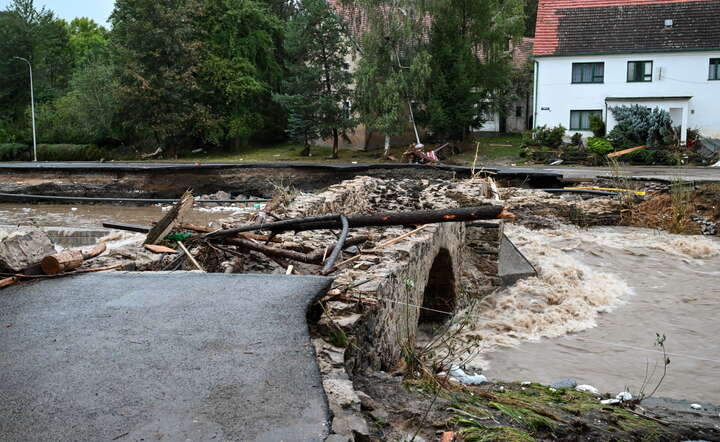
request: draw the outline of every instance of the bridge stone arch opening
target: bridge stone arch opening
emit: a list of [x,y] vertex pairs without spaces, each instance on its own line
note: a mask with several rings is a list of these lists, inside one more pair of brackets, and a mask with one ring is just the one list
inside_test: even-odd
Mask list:
[[431,267],[428,281],[424,291],[422,307],[419,317],[419,325],[445,322],[451,317],[445,312],[454,313],[456,306],[456,283],[452,257],[447,249],[441,248],[438,253]]

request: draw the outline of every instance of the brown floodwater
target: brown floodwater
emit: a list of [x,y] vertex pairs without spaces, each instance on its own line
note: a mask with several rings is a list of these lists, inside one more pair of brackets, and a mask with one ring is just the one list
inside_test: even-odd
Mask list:
[[671,362],[657,396],[720,403],[720,242],[717,238],[685,237],[643,229],[613,228],[580,229],[572,228],[536,232],[512,226],[507,233],[540,269],[540,277],[520,282],[516,287],[494,295],[494,299],[475,313],[483,316],[480,327],[488,344],[476,362],[485,368],[487,377],[505,380],[551,382],[564,378],[574,378],[581,384],[590,384],[605,392],[638,392],[648,371],[654,374],[646,393],[655,386],[663,368],[661,348],[655,345],[656,333],[667,335],[665,346]]
[[[84,205],[30,204],[0,203],[0,225],[7,226],[71,227],[78,228],[102,228],[102,223],[106,221],[112,221],[130,224],[147,225],[159,220],[165,213],[159,205],[141,206],[130,206],[106,204]],[[216,207],[212,208],[204,207],[199,207],[194,209],[185,221],[196,224],[206,224],[230,217],[234,210],[241,210],[236,207]]]

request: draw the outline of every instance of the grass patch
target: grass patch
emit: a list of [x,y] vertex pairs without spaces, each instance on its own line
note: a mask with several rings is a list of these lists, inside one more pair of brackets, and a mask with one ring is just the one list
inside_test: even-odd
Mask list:
[[463,437],[465,442],[495,442],[493,441],[508,442],[523,441],[532,442],[536,440],[528,434],[519,430],[509,427],[502,426],[492,427],[481,424],[468,419],[456,419],[455,422],[462,427],[459,432]]
[[[302,145],[291,143],[263,146],[252,146],[245,148],[238,152],[211,152],[204,154],[188,155],[173,161],[182,162],[322,162],[348,162],[355,161],[361,163],[388,162],[382,157],[383,149],[370,150],[366,152],[343,149],[339,150],[339,159],[326,159],[331,153],[331,147],[319,146],[311,146],[310,151],[312,156],[305,156],[299,155],[303,149]],[[478,139],[480,143],[479,157],[483,160],[490,160],[504,158],[515,158],[519,159],[521,139],[521,135],[505,135]],[[447,158],[446,162],[461,165],[472,165],[476,150],[472,142],[472,147],[468,147],[461,153]],[[403,154],[409,146],[404,145],[391,148],[390,155],[401,162]],[[427,145],[425,150],[431,150],[440,147],[433,145]]]

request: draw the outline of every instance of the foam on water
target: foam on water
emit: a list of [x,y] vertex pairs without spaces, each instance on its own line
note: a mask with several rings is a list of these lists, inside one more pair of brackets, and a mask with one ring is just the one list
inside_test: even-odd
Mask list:
[[[579,250],[586,252],[600,254],[605,247],[631,255],[662,253],[680,257],[686,260],[697,261],[720,254],[720,243],[706,238],[682,236],[642,229],[629,229],[605,228],[581,229],[571,226],[553,230],[530,230],[524,227],[511,225],[506,228],[507,234],[538,270],[538,276],[521,281],[509,288],[501,289],[464,313],[474,325],[461,333],[461,339],[475,346],[473,353],[486,353],[500,347],[517,345],[522,342],[557,337],[595,327],[598,315],[611,312],[635,293],[627,283],[610,271],[598,271],[583,263],[574,251]],[[474,365],[486,367],[486,362],[481,355],[472,357]]]

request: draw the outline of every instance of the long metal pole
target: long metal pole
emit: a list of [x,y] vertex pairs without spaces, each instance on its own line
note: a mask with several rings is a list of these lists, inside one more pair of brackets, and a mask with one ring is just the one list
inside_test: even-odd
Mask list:
[[35,118],[34,95],[33,79],[32,66],[29,60],[21,57],[13,57],[27,63],[29,68],[30,83],[31,101],[32,126],[33,134],[33,154],[34,162],[38,162],[37,153],[36,125]]

